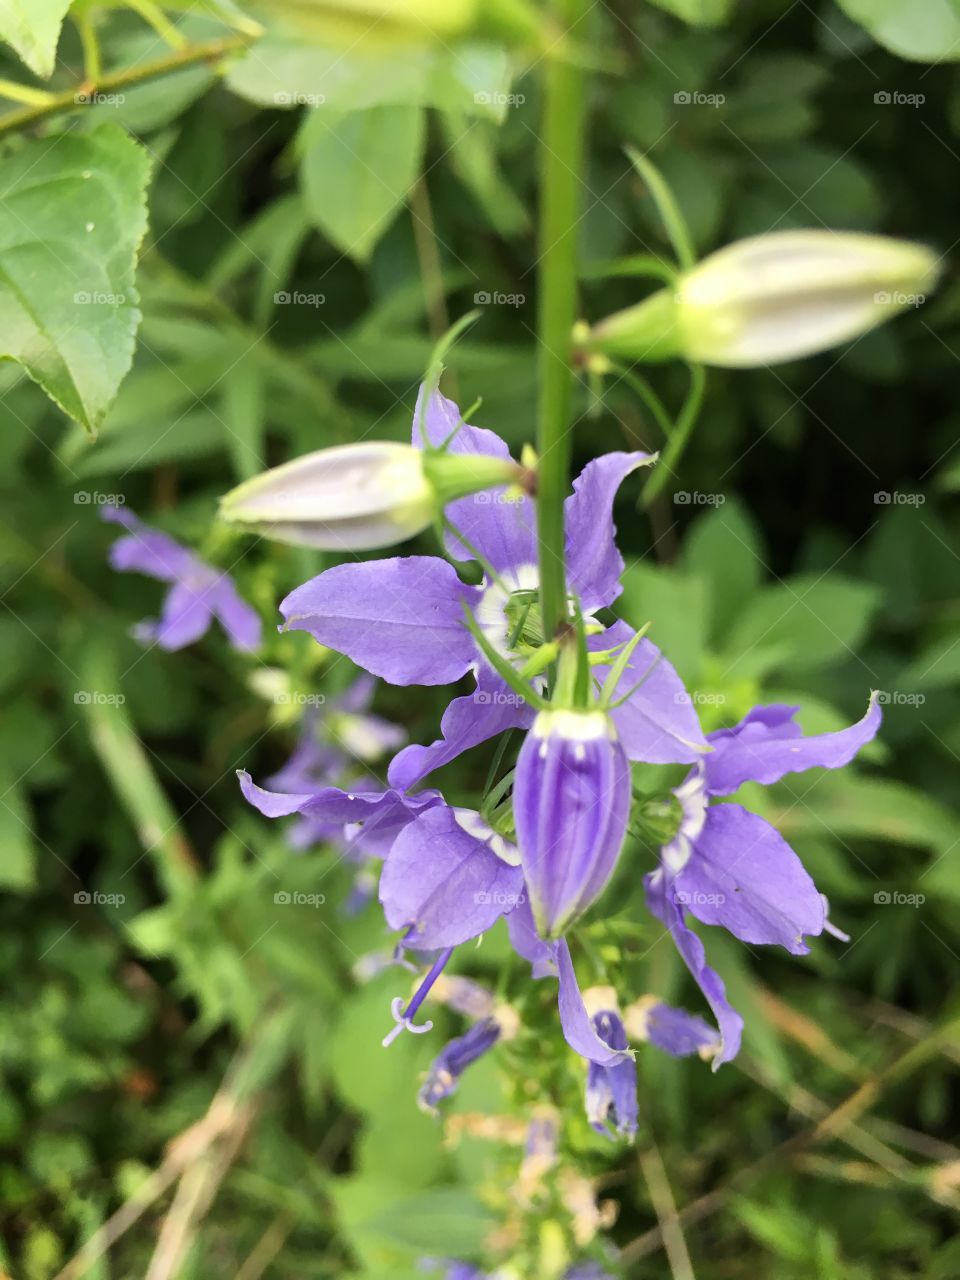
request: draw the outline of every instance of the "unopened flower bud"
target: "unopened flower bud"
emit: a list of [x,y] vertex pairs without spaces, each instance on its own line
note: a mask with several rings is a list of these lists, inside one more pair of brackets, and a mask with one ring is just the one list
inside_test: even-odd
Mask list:
[[402,443],[368,442],[321,449],[269,470],[235,488],[221,500],[221,517],[279,541],[325,550],[356,551],[384,547],[414,536],[430,525],[447,502],[484,489],[518,482],[524,471],[508,459],[421,450]]
[[585,355],[652,361],[681,357],[693,362],[725,367],[756,367],[791,360],[822,351],[865,333],[899,311],[922,303],[939,275],[937,256],[925,246],[881,236],[819,230],[773,232],[741,240],[711,255],[679,277],[675,287],[661,290],[640,304],[610,316],[595,326],[579,344]]
[[584,710],[547,710],[539,712],[519,754],[514,784],[513,803],[519,851],[537,929],[544,938],[556,938],[597,899],[612,874],[622,846],[628,820],[631,794],[630,765],[610,717],[600,709]]

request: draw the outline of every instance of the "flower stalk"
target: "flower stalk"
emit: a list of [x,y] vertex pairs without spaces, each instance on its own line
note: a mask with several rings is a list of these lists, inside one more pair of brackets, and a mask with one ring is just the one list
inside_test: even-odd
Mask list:
[[[572,363],[570,337],[576,317],[576,250],[585,117],[584,77],[582,70],[560,54],[548,59],[545,80],[545,100],[541,147],[540,251],[538,292],[539,372],[538,450],[540,457],[538,515],[538,544],[541,609],[545,639],[552,640],[567,616],[563,502],[567,494],[571,452]],[[578,24],[588,8],[584,0],[560,0],[557,16],[568,31]]]

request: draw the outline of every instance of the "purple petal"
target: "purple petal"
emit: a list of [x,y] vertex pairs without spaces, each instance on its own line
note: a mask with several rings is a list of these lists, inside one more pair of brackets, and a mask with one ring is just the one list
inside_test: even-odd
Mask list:
[[364,671],[358,676],[335,702],[334,708],[350,713],[357,714],[368,711],[372,703],[376,689],[376,679]]
[[393,821],[401,825],[412,822],[424,809],[442,803],[438,792],[422,792],[415,796],[406,796],[394,790],[378,790],[368,789],[351,792],[334,787],[326,787],[316,792],[305,794],[271,792],[257,786],[246,771],[237,771],[243,796],[266,817],[277,818],[299,813],[324,821],[339,823],[361,822],[376,819],[379,824]]
[[625,564],[615,542],[616,527],[613,521],[613,505],[619,487],[626,476],[649,461],[651,455],[643,452],[610,452],[588,463],[574,483],[574,494],[565,501],[564,513],[569,586],[580,598],[583,609],[588,612],[610,604],[622,593],[620,580]]
[[[535,505],[529,498],[506,501],[506,490],[501,488],[466,497],[448,505],[445,513],[467,541],[462,542],[453,535],[447,535],[445,542],[449,554],[461,560],[473,559],[472,545],[499,571],[508,571],[525,564],[536,564],[537,554]],[[462,424],[449,445],[450,453],[484,455],[507,459],[510,455],[507,444],[491,431]],[[425,413],[426,432],[431,445],[438,446],[454,432],[461,421],[459,408],[436,391],[431,397]],[[419,417],[424,389],[420,389],[414,421],[413,444],[422,446]]]
[[241,651],[252,651],[259,647],[261,639],[261,620],[259,615],[239,594],[231,578],[224,573],[219,579],[214,589],[213,596],[214,611],[233,647]]
[[350,657],[358,665],[394,684],[447,684],[461,677],[475,659],[474,642],[464,623],[463,603],[475,600],[477,590],[463,585],[452,566],[435,557],[408,557],[335,566],[293,591],[280,605],[287,630],[308,630],[319,642]]
[[160,619],[155,622],[145,622],[138,625],[137,634],[140,639],[148,639],[167,651],[177,651],[195,642],[205,634],[213,620],[216,597],[215,586],[197,587],[178,582],[167,592]]
[[793,718],[797,709],[778,704],[755,708],[736,727],[711,734],[709,740],[714,749],[706,759],[706,778],[709,791],[715,795],[733,794],[747,780],[770,785],[791,772],[800,772],[814,767],[837,768],[849,763],[861,748],[875,736],[880,727],[882,712],[873,693],[864,718],[844,730],[805,737]]
[[616,1063],[631,1060],[632,1056],[628,1051],[613,1049],[600,1038],[586,1009],[577,981],[568,946],[566,940],[562,939],[552,947],[558,970],[559,982],[558,1004],[563,1034],[568,1044],[582,1057],[601,1066],[610,1066]]
[[685,964],[699,986],[715,1016],[721,1034],[721,1047],[712,1064],[714,1070],[734,1058],[739,1050],[742,1035],[743,1019],[728,1002],[724,983],[718,974],[706,963],[704,947],[700,939],[685,923],[682,910],[674,900],[672,888],[668,878],[661,869],[645,877],[644,882],[648,907],[653,915],[662,922],[670,934]]
[[[644,638],[637,646],[617,686],[616,695],[621,698],[642,681],[625,703],[611,713],[621,741],[630,760],[655,764],[668,763],[691,763],[700,759],[708,747],[691,700],[674,668],[653,643]],[[635,633],[624,621],[617,621],[603,634],[592,638],[589,647],[596,652],[610,649],[629,641]],[[601,687],[610,669],[604,665],[593,667],[594,676]]]
[[475,692],[451,701],[444,712],[441,722],[441,738],[427,746],[412,744],[400,752],[389,765],[388,778],[391,785],[406,789],[412,788],[430,773],[453,760],[466,751],[511,728],[527,728],[533,719],[533,711],[493,672],[484,664],[478,671]]
[[453,810],[441,805],[425,812],[399,834],[385,862],[380,884],[380,898],[390,929],[410,929],[403,945],[420,951],[451,947],[480,935],[516,905],[524,890],[521,868],[506,864],[488,845],[463,829]]
[[[691,1056],[705,1050],[714,1050],[720,1045],[720,1037],[717,1030],[700,1017],[684,1010],[661,1003],[651,1003],[644,1009],[637,1021],[642,1021],[642,1038],[671,1055],[677,1057]],[[626,1016],[632,1032],[634,1023],[628,1010]]]
[[803,935],[816,935],[823,931],[824,913],[822,898],[796,854],[773,827],[763,819],[736,804],[726,803],[709,807],[704,826],[687,864],[674,879],[675,901],[704,924],[721,925],[744,942],[759,944],[779,944],[795,955],[808,953]]
[[532,978],[536,980],[549,976],[557,977],[557,969],[553,947],[542,940],[536,930],[528,897],[525,895],[523,899],[507,917],[507,926],[511,944],[515,952],[532,965]]
[[119,524],[129,531],[129,536],[122,537],[112,544],[109,554],[109,563],[114,570],[121,572],[138,572],[162,581],[173,582],[183,578],[200,568],[207,568],[190,551],[168,535],[148,527],[129,509],[106,505],[101,511],[101,518],[107,522]]

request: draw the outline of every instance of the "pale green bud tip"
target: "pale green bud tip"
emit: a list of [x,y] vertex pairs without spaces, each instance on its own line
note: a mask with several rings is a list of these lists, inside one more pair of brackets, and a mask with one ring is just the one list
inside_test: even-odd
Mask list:
[[364,550],[387,546],[415,535],[433,522],[436,506],[436,496],[424,472],[424,453],[408,445],[380,441],[334,447],[314,452],[267,471],[234,489],[221,500],[220,516],[228,522],[241,524],[277,540],[324,550]]
[[897,312],[921,305],[940,275],[939,259],[925,246],[886,237],[824,230],[777,232],[741,240],[713,254],[680,277],[675,289],[662,289],[638,305],[606,318],[586,334],[576,335],[580,358],[591,364],[608,357],[650,362],[680,356],[692,362],[728,367],[756,367],[799,358],[822,351],[862,335]]

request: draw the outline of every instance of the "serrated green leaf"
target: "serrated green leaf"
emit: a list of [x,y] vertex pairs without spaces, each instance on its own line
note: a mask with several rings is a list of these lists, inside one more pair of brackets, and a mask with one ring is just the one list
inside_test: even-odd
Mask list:
[[301,176],[303,192],[311,219],[339,249],[361,262],[367,260],[397,209],[405,200],[418,176],[425,138],[425,120],[422,108],[393,106],[341,113],[320,109],[310,112],[300,139],[302,147]]
[[0,39],[11,45],[30,69],[43,78],[49,78],[53,74],[57,47],[64,19],[72,0],[0,0]]
[[3,164],[0,185],[0,359],[16,360],[65,412],[92,431],[100,423],[131,364],[140,317],[135,282],[136,255],[146,228],[145,193],[150,171],[149,156],[117,126],[109,125],[88,134],[73,133],[29,143]]

